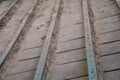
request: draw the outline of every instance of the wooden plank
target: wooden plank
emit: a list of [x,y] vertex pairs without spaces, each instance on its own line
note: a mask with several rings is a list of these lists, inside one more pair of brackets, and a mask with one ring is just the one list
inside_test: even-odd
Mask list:
[[0,15],[0,21],[4,18],[2,17],[6,17],[5,16],[12,8],[17,2],[19,0],[15,0],[6,10],[2,15],[1,17]]
[[12,74],[5,77],[7,78],[3,80],[33,80],[34,78],[35,70],[32,71],[29,71],[15,74]]
[[119,27],[120,23],[120,19],[119,21],[120,17],[120,15],[115,15],[117,16],[113,16],[102,19],[95,21],[94,27],[95,26],[97,26],[95,29],[97,33],[95,34],[100,34],[103,33],[101,34],[111,32],[115,31],[120,30],[120,25]]
[[14,36],[12,40],[10,42],[5,50],[0,58],[0,67],[6,58],[9,52],[16,41],[24,27],[29,17],[33,11],[36,4],[37,4],[38,0],[35,0],[35,4],[34,2],[32,6],[31,4],[31,9],[29,10],[27,15],[25,17],[21,24],[14,35],[12,36]]
[[116,31],[115,31],[108,33],[99,35],[100,37],[98,39],[98,43],[101,44],[105,44],[115,42],[120,41],[120,37],[119,33],[120,35],[120,30]]
[[[17,64],[16,65],[12,67],[12,66],[8,68],[6,72],[8,74],[6,75],[15,74],[26,72],[29,71],[36,70],[38,61],[39,61],[39,58],[33,58],[35,59],[31,59],[17,62]],[[26,68],[26,66],[27,66],[27,67]]]
[[99,51],[101,56],[113,54],[115,54],[119,52],[120,52],[120,44],[119,46],[120,42],[119,40],[118,42],[108,43],[110,44],[99,45],[98,48]]
[[55,57],[56,57],[54,61],[55,62],[58,64],[63,64],[73,62],[81,61],[86,59],[86,54],[85,49],[77,49],[79,50],[75,50],[62,53],[56,54]]
[[43,73],[46,61],[48,51],[50,44],[52,36],[56,22],[56,21],[58,14],[59,9],[61,1],[62,0],[57,0],[56,3],[54,11],[55,11],[52,16],[52,19],[50,20],[52,20],[50,24],[48,32],[46,37],[45,42],[43,46],[42,52],[40,56],[40,58],[37,69],[35,75],[34,80],[41,80],[42,78]]
[[42,47],[38,47],[34,48],[26,50],[21,50],[18,54],[17,56],[19,57],[17,58],[19,61],[23,61],[23,60],[35,58],[40,57],[40,53],[39,52],[41,51]]
[[65,42],[58,43],[57,53],[60,53],[69,51],[77,49],[84,48],[85,47],[84,40],[85,39],[76,39],[78,40],[74,40]]
[[88,74],[87,65],[87,61],[85,60],[83,61],[75,62],[67,64],[61,65],[57,65],[51,66],[51,70],[53,71],[50,71],[46,80],[70,80],[79,76],[80,77],[86,76]]
[[[59,42],[63,42],[67,41],[65,42],[79,38],[83,38],[84,36],[84,34],[83,23],[82,23],[78,25],[72,25],[68,27],[65,27],[61,28],[59,37],[59,39],[60,37]],[[71,18],[70,16],[69,18]],[[62,27],[61,25],[60,27]],[[77,15],[77,14],[76,13],[76,15]],[[66,17],[65,18],[66,20]]]
[[98,80],[98,77],[96,67],[95,61],[94,56],[95,58],[94,54],[93,45],[91,35],[90,22],[88,11],[88,1],[87,0],[83,0],[83,8],[84,22],[85,32],[85,36],[86,48],[87,58],[88,68],[89,76],[89,80]]
[[[115,5],[113,0],[107,0],[109,1],[103,0],[98,2],[99,1],[95,0],[94,2],[94,0],[91,1],[91,6],[94,13],[95,19],[96,20],[104,19],[111,16],[119,15],[120,13],[119,7],[116,5]],[[97,1],[97,3],[95,2],[96,1]],[[107,4],[109,5],[106,5]],[[93,7],[93,5],[94,5],[94,6]],[[99,6],[98,7],[98,5],[99,5]]]
[[100,57],[100,61],[101,67],[103,71],[109,71],[116,70],[120,69],[120,60],[119,56],[120,58],[120,53],[116,54],[115,54],[107,56]]
[[103,74],[103,80],[120,80],[120,70],[116,70],[116,71],[107,72]]

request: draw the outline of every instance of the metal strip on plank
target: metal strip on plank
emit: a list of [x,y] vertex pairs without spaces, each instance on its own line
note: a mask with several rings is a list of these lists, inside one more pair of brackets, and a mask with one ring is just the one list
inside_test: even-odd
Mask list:
[[12,8],[17,2],[19,0],[15,0],[7,9],[2,15],[1,17],[0,15],[0,21],[4,18],[2,17],[6,17],[5,16]]
[[115,0],[115,1],[119,8],[120,8],[120,0]]
[[40,57],[39,61],[35,75],[34,80],[42,80],[42,78],[44,70],[45,65],[48,52],[48,51],[50,44],[52,36],[56,22],[56,21],[58,14],[59,9],[61,1],[62,0],[57,0],[56,3],[54,10],[54,12],[52,16],[52,19],[50,20],[52,20],[50,24],[48,32],[46,37],[45,42],[43,46],[43,47]]
[[35,1],[31,7],[31,8],[28,12],[27,14],[20,25],[16,32],[13,36],[13,38],[10,42],[5,50],[0,58],[0,67],[6,58],[13,45],[15,44],[15,42],[19,36],[25,25],[25,24],[27,21],[29,17],[32,13],[36,4],[37,4],[38,0],[35,0]]
[[88,70],[89,74],[88,72],[89,78],[89,80],[98,80],[98,78],[96,66],[95,61],[95,57],[94,53],[95,55],[94,50],[92,40],[91,27],[90,29],[91,25],[90,27],[90,22],[88,8],[88,1],[86,0],[81,1],[83,2],[83,9],[84,21],[85,35],[85,40],[86,50],[87,56]]

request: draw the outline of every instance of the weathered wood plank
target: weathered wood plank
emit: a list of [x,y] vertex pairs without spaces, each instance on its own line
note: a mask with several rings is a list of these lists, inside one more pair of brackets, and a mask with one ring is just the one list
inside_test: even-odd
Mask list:
[[103,79],[106,80],[120,80],[120,70],[116,70],[118,71],[107,72],[103,74]]
[[36,71],[27,71],[29,72],[25,72],[14,74],[12,74],[5,77],[7,78],[3,80],[33,80],[35,72]]
[[85,43],[84,39],[76,39],[78,40],[74,40],[65,42],[58,43],[58,44],[57,52],[60,53],[65,52],[71,50],[75,50],[76,49],[85,47],[85,46],[84,42]]
[[108,71],[120,69],[120,60],[119,56],[120,58],[120,53],[117,54],[106,56],[101,57],[100,60],[101,66],[103,71]]
[[67,64],[61,65],[55,65],[51,67],[51,71],[52,70],[49,74],[51,75],[49,76],[48,74],[48,79],[46,80],[72,80],[70,79],[76,77],[80,76],[84,76],[88,74],[87,65],[87,61],[85,60],[83,61],[81,61]]
[[56,59],[53,61],[58,64],[62,64],[66,63],[79,61],[87,59],[86,58],[86,54],[85,49],[77,49],[79,50],[67,51],[69,52],[60,53],[55,55]]

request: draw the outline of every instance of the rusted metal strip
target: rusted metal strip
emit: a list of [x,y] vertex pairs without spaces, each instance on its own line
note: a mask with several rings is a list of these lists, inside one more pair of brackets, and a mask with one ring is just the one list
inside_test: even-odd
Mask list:
[[93,54],[95,54],[93,49],[92,36],[91,37],[92,34],[91,33],[90,22],[88,10],[88,1],[86,0],[81,1],[83,2],[83,10],[84,20],[85,34],[86,50],[87,56],[88,69],[89,75],[88,73],[89,77],[89,80],[98,80],[98,77],[96,68],[95,59],[95,55]]
[[61,1],[62,0],[56,0],[56,3],[53,15],[52,14],[52,19],[50,20],[52,20],[50,24],[48,32],[46,37],[45,42],[43,46],[42,52],[41,53],[39,62],[37,68],[35,75],[34,80],[42,80],[43,73],[45,65],[48,52],[48,51],[50,44],[52,36],[55,26],[57,18],[60,5]]
[[13,38],[10,42],[5,50],[0,58],[0,67],[2,64],[6,58],[9,52],[15,43],[20,34],[24,27],[28,19],[32,13],[36,4],[37,4],[38,0],[34,0],[36,1],[32,4],[34,5],[31,5],[31,8],[23,20],[16,32],[13,36]]
[[2,17],[6,17],[5,16],[12,8],[17,2],[19,0],[15,0],[6,10],[2,15],[1,17],[0,15],[0,21],[4,18]]

